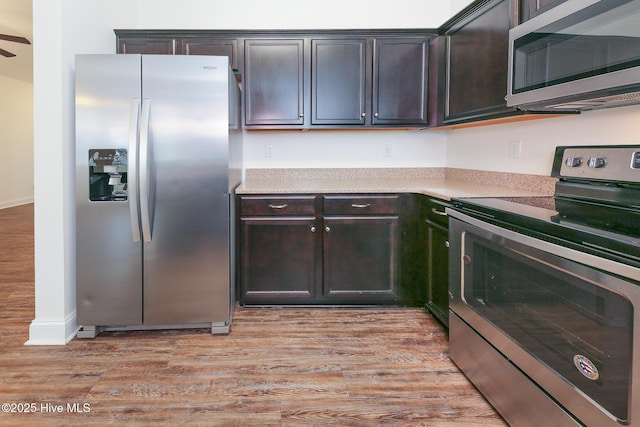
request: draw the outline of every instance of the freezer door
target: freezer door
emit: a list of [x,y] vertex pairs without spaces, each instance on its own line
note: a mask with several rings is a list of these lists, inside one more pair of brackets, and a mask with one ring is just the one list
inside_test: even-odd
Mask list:
[[135,180],[131,174],[135,169],[135,139],[138,115],[137,110],[141,94],[139,55],[77,55],[76,60],[76,225],[76,272],[77,290],[76,299],[78,324],[84,326],[142,324],[142,245],[131,230],[139,229],[135,199]]
[[143,56],[142,65],[143,103],[140,162],[140,190],[141,206],[141,220],[144,233],[144,323],[148,325],[177,324],[228,321],[230,316],[229,213],[228,166],[229,105],[228,59],[221,57],[197,56],[160,56]]

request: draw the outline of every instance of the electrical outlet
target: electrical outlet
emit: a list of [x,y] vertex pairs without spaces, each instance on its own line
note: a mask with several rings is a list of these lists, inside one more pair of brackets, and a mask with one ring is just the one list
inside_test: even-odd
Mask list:
[[392,155],[392,145],[390,144],[384,144],[383,149],[383,156],[386,157],[391,157]]
[[268,157],[273,157],[273,146],[271,145],[265,145],[264,148],[264,153],[265,157],[270,158]]
[[508,157],[516,159],[521,158],[522,154],[522,142],[520,141],[509,141],[509,148]]

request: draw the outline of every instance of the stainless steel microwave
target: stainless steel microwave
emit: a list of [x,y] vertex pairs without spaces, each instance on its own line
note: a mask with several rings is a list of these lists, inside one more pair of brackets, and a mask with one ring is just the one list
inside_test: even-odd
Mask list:
[[587,110],[640,103],[640,0],[569,0],[542,14],[511,29],[509,35],[509,64],[507,105],[525,110],[540,111],[560,111]]

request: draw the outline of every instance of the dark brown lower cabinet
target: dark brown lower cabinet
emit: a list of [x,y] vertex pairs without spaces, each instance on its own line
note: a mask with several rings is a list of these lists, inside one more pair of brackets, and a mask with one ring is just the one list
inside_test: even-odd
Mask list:
[[392,195],[262,196],[242,195],[238,197],[239,211],[239,298],[242,305],[261,304],[316,304],[333,305],[356,304],[396,304],[398,299],[397,293],[399,257],[399,196]]
[[325,299],[342,303],[358,304],[362,303],[379,304],[396,302],[396,294],[398,255],[398,226],[399,220],[397,216],[379,217],[324,217],[323,260],[323,291]]
[[426,262],[427,298],[426,305],[429,310],[443,325],[448,327],[448,311],[449,303],[448,280],[449,275],[448,270],[448,251],[449,247],[448,234],[448,217],[444,210],[450,203],[437,199],[428,199],[425,205],[426,209],[425,221],[426,225]]
[[313,233],[316,218],[275,217],[273,218],[245,218],[241,220],[241,229],[242,293],[242,299],[246,302],[278,304],[284,301],[301,303],[309,302],[315,298],[315,267],[316,239]]
[[313,194],[300,196],[241,196],[237,198],[239,215],[238,273],[240,302],[244,304],[303,304],[312,303],[316,297],[316,270],[318,249],[316,206],[316,198]]

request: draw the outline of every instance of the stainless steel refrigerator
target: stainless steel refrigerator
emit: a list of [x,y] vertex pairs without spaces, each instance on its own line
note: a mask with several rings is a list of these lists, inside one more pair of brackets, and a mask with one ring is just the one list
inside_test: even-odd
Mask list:
[[241,177],[242,139],[239,123],[239,89],[226,57],[150,55],[77,55],[76,60],[76,236],[76,300],[79,337],[93,337],[103,329],[144,329],[211,326],[213,334],[229,332],[235,296],[232,217],[232,194]]

